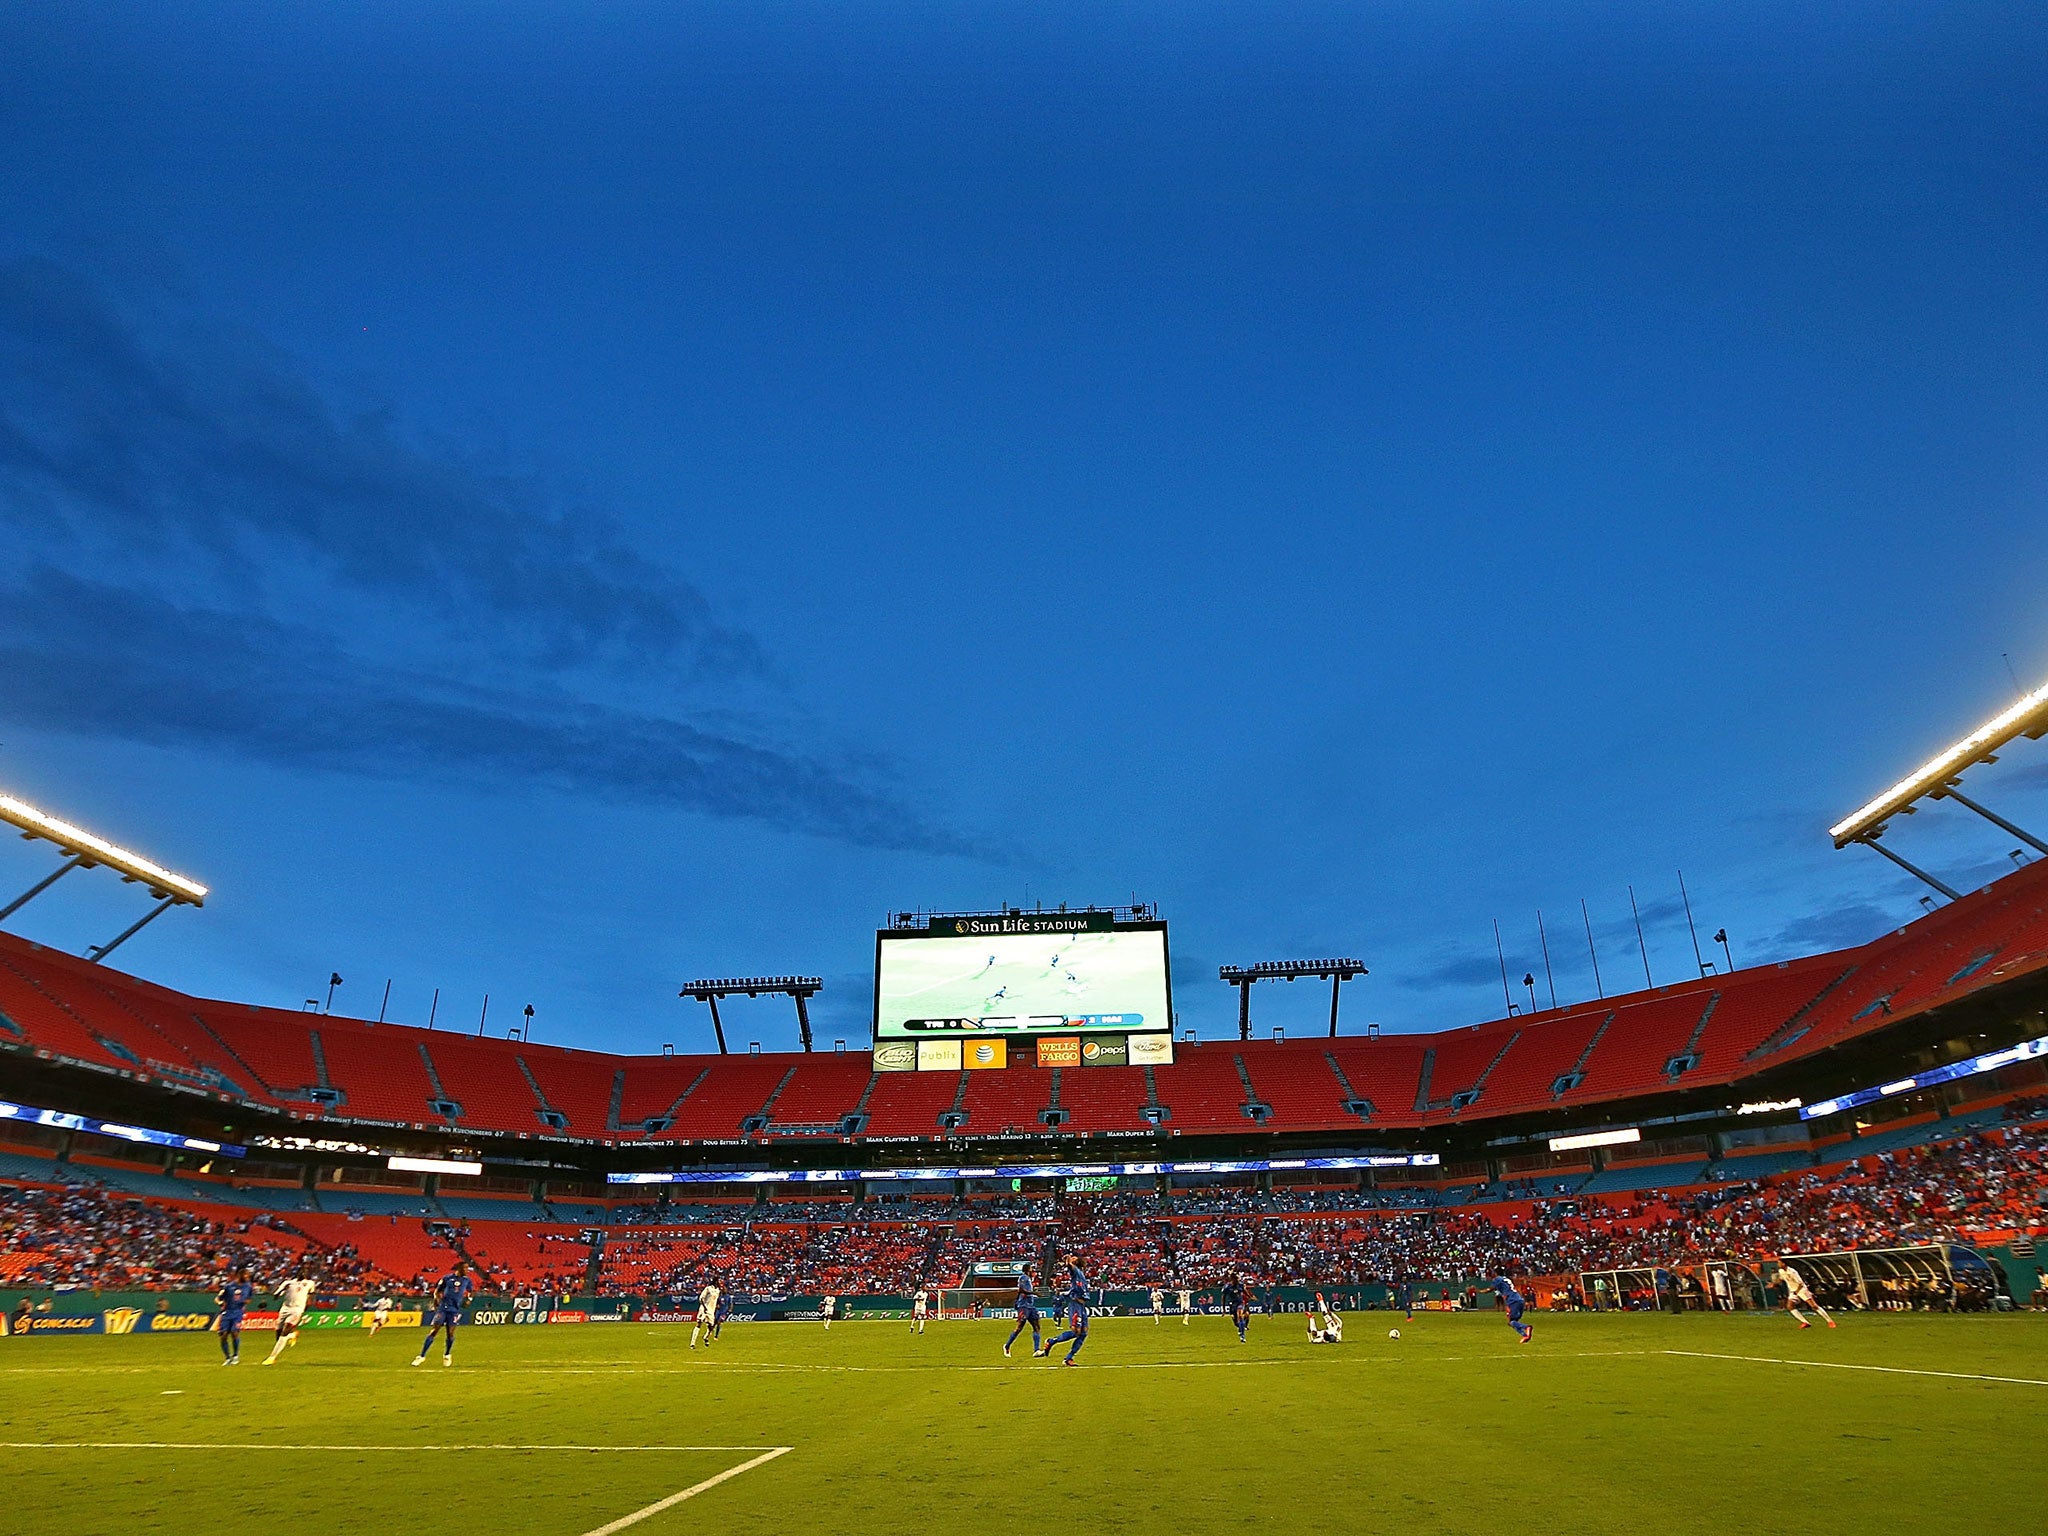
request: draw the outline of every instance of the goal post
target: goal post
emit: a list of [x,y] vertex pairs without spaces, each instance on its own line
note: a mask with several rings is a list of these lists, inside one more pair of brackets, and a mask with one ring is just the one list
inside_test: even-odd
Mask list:
[[954,1288],[934,1291],[933,1320],[958,1320],[989,1316],[997,1306],[1014,1310],[1014,1293],[1003,1295],[986,1289]]

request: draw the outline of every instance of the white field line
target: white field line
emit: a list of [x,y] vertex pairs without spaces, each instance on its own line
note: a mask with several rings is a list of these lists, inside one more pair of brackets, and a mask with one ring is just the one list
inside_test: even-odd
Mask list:
[[[1526,1349],[1479,1356],[1416,1354],[1409,1358],[1327,1352],[1305,1357],[1266,1357],[1247,1359],[1089,1363],[1084,1355],[1081,1366],[1098,1371],[1160,1371],[1262,1368],[1296,1366],[1313,1359],[1319,1368],[1429,1365],[1480,1360],[1585,1359],[1636,1357],[1659,1352],[1645,1349],[1637,1350],[1548,1352]],[[633,1367],[613,1369],[588,1366],[512,1366],[492,1369],[494,1374],[590,1375],[785,1374],[819,1373],[878,1374],[925,1373],[1004,1373],[1032,1369],[1033,1362],[1025,1356],[1006,1364],[938,1364],[870,1365],[789,1363],[682,1364],[674,1367]]]
[[268,1442],[98,1442],[74,1441],[15,1442],[0,1442],[0,1450],[204,1450],[305,1452],[576,1452],[589,1453],[768,1452],[760,1461],[785,1453],[792,1447],[688,1445],[599,1445],[577,1444],[295,1444]]
[[1763,1357],[1668,1349],[1663,1354],[1717,1360],[1858,1371],[1997,1383],[2048,1387],[2048,1379],[2022,1378],[1987,1374],[1956,1372],[1855,1363],[1776,1357]]
[[786,1453],[791,1447],[773,1447],[749,1460],[710,1477],[589,1532],[584,1536],[610,1536],[686,1500],[690,1499]]
[[[526,1364],[476,1367],[494,1376],[525,1374],[548,1376],[577,1375],[603,1376],[729,1374],[805,1374],[999,1373],[1031,1369],[1032,1360],[1022,1356],[1007,1364],[923,1364],[875,1365],[756,1362],[725,1364],[691,1361],[670,1366],[581,1364],[557,1366]],[[1624,1358],[1671,1352],[1645,1349],[1594,1351],[1545,1351],[1538,1347],[1478,1356],[1417,1352],[1408,1357],[1327,1352],[1316,1355],[1213,1360],[1091,1363],[1084,1358],[1083,1366],[1098,1371],[1235,1369],[1297,1366],[1309,1358],[1323,1363],[1315,1368],[1361,1367],[1391,1365],[1431,1365],[1479,1360],[1590,1359]],[[0,1368],[0,1377],[15,1375],[129,1374],[190,1369],[179,1364],[156,1367],[30,1367]],[[362,1370],[381,1368],[343,1362],[323,1363],[316,1368]]]

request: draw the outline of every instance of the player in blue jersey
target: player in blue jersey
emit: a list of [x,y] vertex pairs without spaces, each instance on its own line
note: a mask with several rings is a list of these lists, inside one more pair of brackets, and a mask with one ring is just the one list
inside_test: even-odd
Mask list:
[[1004,1346],[1003,1352],[1006,1358],[1010,1355],[1011,1348],[1028,1325],[1033,1335],[1032,1351],[1035,1358],[1041,1351],[1042,1340],[1040,1312],[1037,1303],[1035,1280],[1028,1266],[1017,1275],[1016,1326]]
[[246,1269],[237,1269],[228,1283],[221,1287],[216,1296],[220,1311],[216,1325],[225,1366],[239,1363],[239,1351],[245,1311],[254,1294]]
[[1231,1307],[1232,1320],[1241,1342],[1247,1342],[1252,1298],[1252,1288],[1247,1278],[1240,1274],[1225,1287],[1225,1296]]
[[1062,1362],[1066,1366],[1076,1365],[1076,1357],[1087,1339],[1089,1324],[1089,1282],[1076,1257],[1070,1253],[1063,1258],[1064,1296],[1068,1320],[1068,1328],[1033,1351],[1039,1357],[1048,1356],[1060,1343],[1069,1343],[1070,1347]]
[[717,1304],[714,1310],[711,1337],[716,1340],[721,1334],[723,1323],[729,1318],[732,1308],[732,1300],[729,1292],[721,1289]]
[[1523,1344],[1531,1343],[1533,1328],[1522,1321],[1526,1305],[1525,1299],[1514,1287],[1508,1275],[1500,1275],[1494,1280],[1493,1287],[1506,1311],[1507,1319]]
[[474,1293],[474,1285],[465,1273],[462,1261],[457,1260],[436,1286],[433,1310],[428,1320],[427,1329],[420,1352],[411,1364],[418,1367],[426,1358],[437,1331],[441,1333],[444,1345],[443,1366],[452,1366],[452,1353],[456,1329],[461,1320],[462,1308]]
[[1412,1322],[1414,1315],[1414,1307],[1416,1287],[1413,1273],[1404,1273],[1400,1278],[1398,1289],[1398,1299],[1404,1313],[1404,1319]]

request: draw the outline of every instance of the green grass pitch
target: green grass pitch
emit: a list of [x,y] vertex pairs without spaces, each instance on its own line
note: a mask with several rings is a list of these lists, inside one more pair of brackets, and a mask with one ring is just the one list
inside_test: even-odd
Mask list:
[[[455,1368],[407,1366],[419,1334],[310,1333],[273,1369],[260,1366],[269,1336],[249,1334],[241,1366],[223,1369],[212,1337],[141,1336],[0,1341],[0,1533],[270,1536],[296,1530],[440,1536],[717,1533],[1146,1532],[1469,1532],[1489,1536],[1600,1532],[1731,1533],[1971,1529],[2039,1508],[2041,1427],[2048,1423],[2048,1317],[1850,1316],[1837,1332],[1800,1332],[1784,1317],[1538,1317],[1536,1343],[1522,1348],[1497,1317],[1421,1315],[1389,1341],[1385,1314],[1352,1314],[1344,1346],[1310,1347],[1298,1318],[1255,1318],[1247,1345],[1221,1320],[1100,1319],[1078,1370],[999,1354],[1008,1323],[947,1321],[914,1338],[902,1323],[730,1324],[716,1347],[691,1353],[686,1328],[642,1325],[464,1329]],[[780,1447],[789,1449],[628,1525],[619,1522]]]

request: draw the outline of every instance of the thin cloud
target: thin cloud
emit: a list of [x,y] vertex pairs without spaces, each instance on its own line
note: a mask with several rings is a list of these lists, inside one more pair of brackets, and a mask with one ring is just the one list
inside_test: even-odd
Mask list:
[[1782,927],[1769,942],[1769,948],[1776,954],[1807,954],[1851,947],[1868,942],[1898,924],[1899,920],[1884,908],[1869,902],[1852,902],[1793,920]]
[[198,746],[287,767],[503,788],[545,787],[615,801],[670,806],[883,848],[978,856],[982,850],[930,823],[890,795],[835,765],[676,719],[596,704],[557,694],[479,688],[354,658],[316,633],[247,614],[186,610],[154,595],[93,583],[42,565],[0,596],[0,718],[39,728],[173,746]]
[[1428,990],[1450,987],[1470,987],[1484,984],[1499,985],[1500,961],[1497,955],[1467,952],[1439,951],[1436,957],[1422,969],[1405,979],[1405,984],[1415,989]]
[[629,546],[611,520],[590,510],[549,505],[532,487],[406,442],[381,415],[345,418],[277,351],[218,327],[185,330],[171,343],[133,324],[86,279],[45,259],[0,262],[0,499],[19,526],[174,552],[246,583],[289,558],[323,579],[426,614],[450,634],[490,629],[492,646],[549,666],[596,664],[626,669],[682,665],[714,677],[762,669],[753,638],[715,622],[701,593]]

